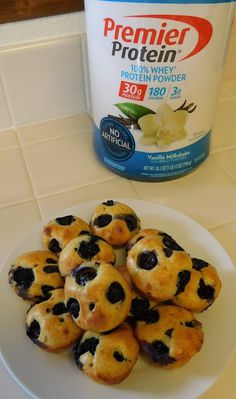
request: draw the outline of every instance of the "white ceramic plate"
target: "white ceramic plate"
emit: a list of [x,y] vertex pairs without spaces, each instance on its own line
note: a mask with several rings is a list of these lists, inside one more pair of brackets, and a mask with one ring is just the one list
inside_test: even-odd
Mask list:
[[[194,257],[198,257],[206,260],[216,266],[222,281],[222,290],[218,299],[208,310],[197,316],[202,322],[205,335],[204,343],[200,353],[194,356],[188,364],[178,370],[160,370],[140,359],[128,378],[120,384],[113,386],[102,385],[94,382],[79,371],[75,364],[70,351],[59,354],[47,353],[32,343],[26,335],[24,326],[25,312],[28,306],[19,298],[15,294],[8,284],[8,272],[11,262],[19,255],[30,250],[43,249],[40,236],[43,224],[47,223],[50,218],[38,225],[23,238],[2,265],[0,279],[0,318],[1,322],[0,335],[0,346],[2,359],[8,370],[15,380],[34,398],[47,399],[63,399],[67,398],[92,399],[196,399],[211,386],[228,363],[235,351],[236,323],[236,270],[229,257],[221,246],[210,233],[190,218],[175,210],[153,203],[136,200],[118,199],[132,207],[140,217],[142,222],[142,227],[153,227],[165,231],[174,237],[179,244]],[[77,215],[88,221],[94,208],[101,201],[91,201],[60,212],[56,216],[71,214]]]

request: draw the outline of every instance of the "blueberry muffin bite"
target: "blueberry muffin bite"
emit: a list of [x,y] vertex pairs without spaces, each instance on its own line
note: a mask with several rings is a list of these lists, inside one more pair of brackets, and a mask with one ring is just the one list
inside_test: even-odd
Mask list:
[[38,300],[49,297],[52,290],[59,288],[64,286],[64,280],[59,273],[58,260],[58,256],[50,251],[42,250],[38,250],[25,253],[16,258],[9,271],[9,283],[15,291],[17,295],[26,300]]
[[140,229],[140,221],[134,210],[127,205],[119,202],[116,202],[112,200],[109,200],[97,206],[94,211],[91,218],[91,228],[93,233],[103,238],[113,246],[118,247],[124,246]]
[[63,350],[75,344],[83,332],[74,322],[64,303],[64,289],[60,288],[53,291],[49,299],[34,305],[28,311],[26,318],[26,333],[31,340],[40,347],[45,350],[54,352]]
[[169,236],[149,235],[136,242],[127,254],[127,267],[133,282],[138,289],[146,295],[159,302],[169,300],[176,295],[183,291],[190,279],[192,264],[191,257]]
[[116,384],[122,382],[130,373],[134,367],[138,357],[139,351],[139,346],[137,341],[130,326],[124,323],[111,331],[104,333],[98,333],[91,331],[86,331],[79,342],[73,346],[73,353],[75,361],[79,369],[85,374],[98,382],[108,384]]
[[116,259],[115,251],[112,246],[103,239],[97,236],[93,235],[85,234],[81,234],[81,235],[73,239],[64,247],[59,256],[59,269],[62,276],[69,274],[73,269],[78,266],[85,261],[97,260],[98,261],[102,260],[109,263],[114,264]]
[[201,259],[197,258],[192,258],[193,269],[191,275],[190,281],[183,291],[172,299],[173,303],[180,306],[192,311],[193,312],[201,312],[205,310],[212,305],[218,296],[221,289],[221,281],[217,271],[215,267],[211,265],[207,262]]
[[92,233],[89,224],[82,219],[78,217],[71,215],[65,215],[67,216],[58,217],[54,219],[49,221],[43,228],[42,235],[42,240],[45,248],[57,254],[59,254],[66,244],[72,239],[78,236],[82,233]]
[[142,353],[147,360],[152,364],[159,367],[167,369],[173,369],[181,367],[188,362],[195,354],[199,352],[202,346],[204,337],[201,323],[197,321],[192,312],[177,306],[171,305],[166,305],[162,304],[153,308],[153,316],[155,314],[152,319],[141,321],[137,321],[135,331],[136,338],[138,339]]
[[131,294],[130,289],[125,279],[115,267],[108,263],[92,261],[83,263],[79,266],[72,270],[71,274],[66,276],[65,285],[65,302],[68,309],[71,313],[74,320],[78,326],[85,330],[91,330],[99,332],[107,331],[113,329],[123,322],[129,313],[131,301]]

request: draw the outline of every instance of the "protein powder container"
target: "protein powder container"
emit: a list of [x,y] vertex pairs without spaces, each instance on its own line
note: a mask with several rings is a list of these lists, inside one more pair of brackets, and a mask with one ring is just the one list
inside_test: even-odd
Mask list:
[[218,1],[148,0],[85,0],[92,115],[94,123],[94,147],[99,158],[108,168],[124,177],[144,181],[161,181],[180,177],[192,171],[206,159],[209,153],[211,133],[216,107],[235,9],[235,1],[222,0]]

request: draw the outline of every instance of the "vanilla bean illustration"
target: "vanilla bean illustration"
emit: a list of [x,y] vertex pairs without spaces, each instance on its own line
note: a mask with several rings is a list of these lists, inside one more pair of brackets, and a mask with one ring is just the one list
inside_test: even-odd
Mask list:
[[197,107],[198,106],[193,103],[191,103],[187,105],[187,100],[185,100],[183,104],[181,106],[174,110],[174,112],[178,111],[179,110],[183,110],[189,112],[187,113],[191,113],[194,112]]

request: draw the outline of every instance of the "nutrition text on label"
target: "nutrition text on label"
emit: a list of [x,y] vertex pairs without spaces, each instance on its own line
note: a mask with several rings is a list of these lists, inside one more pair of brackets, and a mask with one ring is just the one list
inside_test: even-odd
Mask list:
[[137,101],[143,101],[147,93],[147,97],[158,100],[159,99],[163,100],[163,98],[168,99],[166,98],[173,99],[179,98],[182,89],[177,86],[171,86],[167,87],[163,86],[148,87],[148,85],[144,84],[140,84],[132,83],[128,81],[123,81],[123,79],[120,83],[119,93],[119,97],[122,97],[127,99],[131,99]]
[[131,99],[138,101],[143,101],[147,93],[148,98],[158,99],[162,99],[167,95],[170,99],[174,99],[179,98],[181,92],[181,88],[175,85],[173,86],[169,85],[161,86],[150,86],[146,85],[138,84],[139,82],[164,83],[171,83],[182,82],[187,80],[187,73],[176,73],[176,66],[151,66],[131,64],[130,71],[125,70],[121,70],[120,75],[121,79],[119,91],[119,96],[124,98]]

